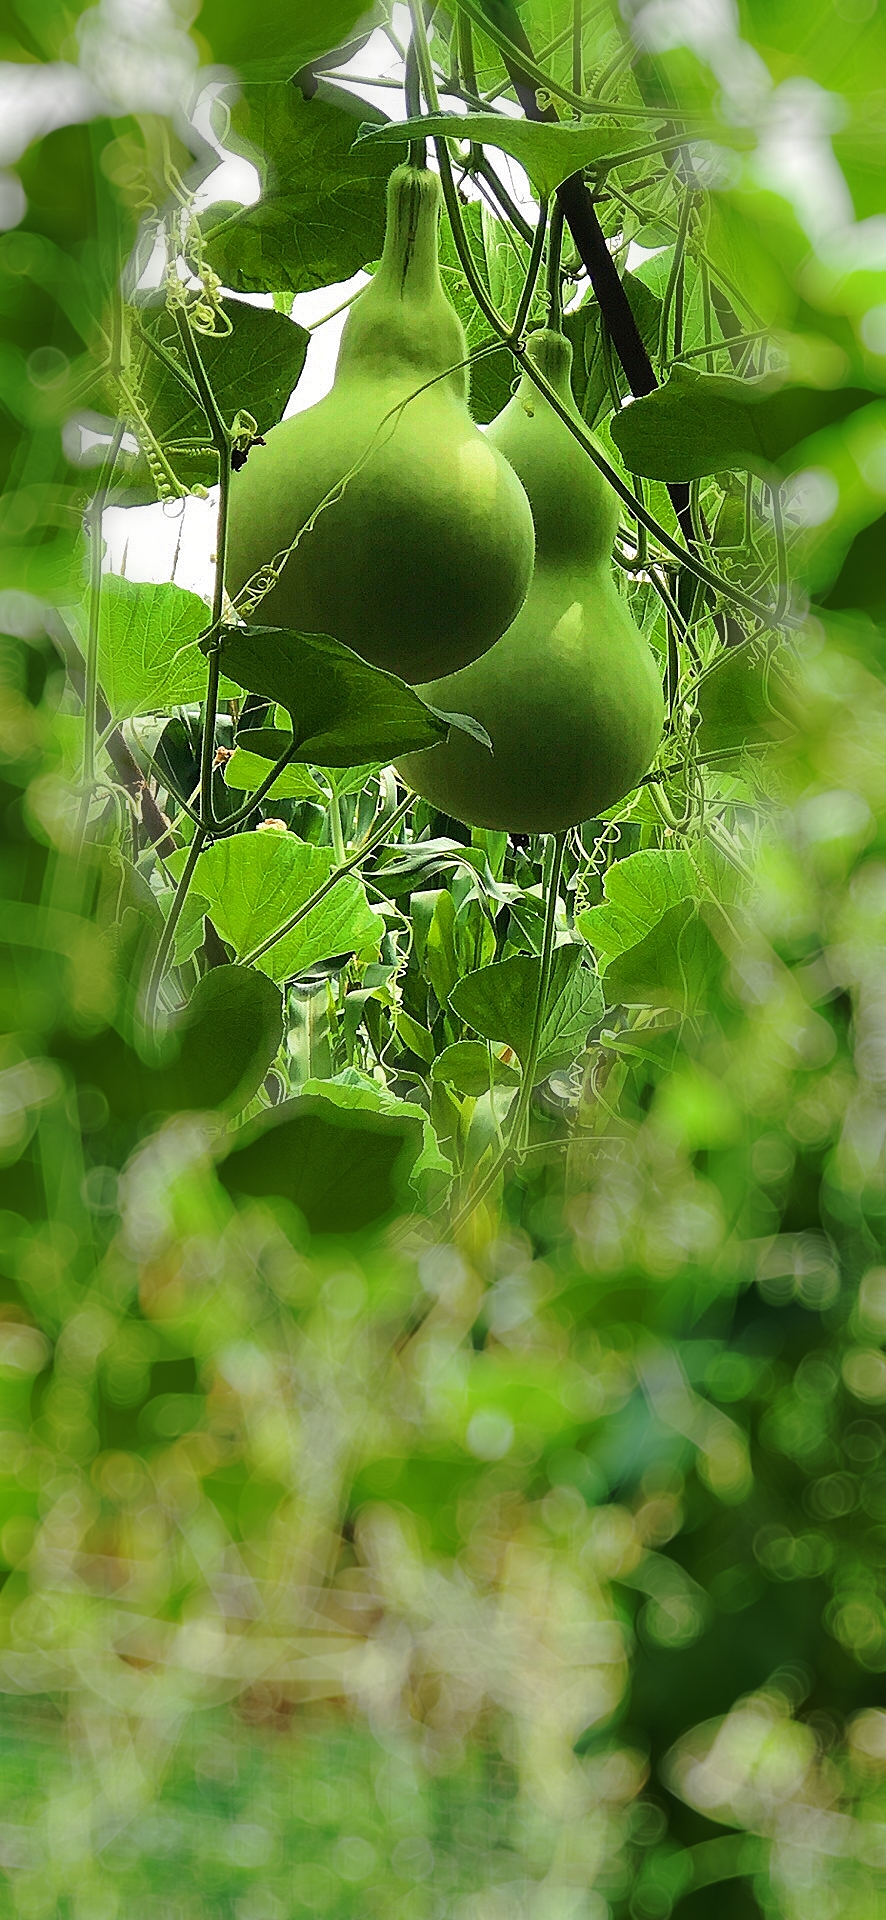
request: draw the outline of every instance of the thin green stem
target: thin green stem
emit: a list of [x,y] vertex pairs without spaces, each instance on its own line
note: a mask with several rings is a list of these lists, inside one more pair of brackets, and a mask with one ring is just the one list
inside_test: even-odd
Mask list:
[[537,1069],[551,974],[560,879],[567,835],[565,831],[552,836],[549,845],[546,877],[546,911],[539,977],[530,1042],[513,1123],[509,1133],[518,1152],[525,1143],[523,1135],[528,1118],[529,1107]]
[[[595,92],[598,98],[602,99],[604,90],[610,81],[615,78],[622,69],[631,62],[635,52],[634,44],[631,41],[619,48],[596,79],[595,86]],[[618,109],[621,110],[621,102]]]
[[[582,95],[558,82],[491,20],[480,0],[458,0],[459,7],[490,40],[518,66],[528,82],[583,114],[602,113],[611,115],[614,103],[592,96]],[[679,112],[669,106],[667,110],[639,105],[632,102],[618,102],[618,112],[636,119],[680,122],[687,127],[704,124],[704,115],[692,112]]]
[[661,366],[668,359],[668,338],[671,308],[681,269],[683,265],[685,249],[693,203],[693,191],[686,187],[681,208],[673,257],[664,297],[660,322],[658,359]]
[[547,275],[547,287],[549,307],[548,323],[552,331],[561,332],[563,319],[561,258],[564,226],[564,215],[561,202],[556,197],[549,228]]
[[773,616],[774,624],[780,625],[787,610],[790,590],[790,585],[783,511],[783,499],[780,485],[776,482],[770,486],[770,491],[777,558],[777,586],[775,610]]
[[107,454],[103,463],[98,487],[89,507],[87,521],[89,531],[90,583],[84,694],[85,724],[82,779],[83,787],[78,825],[78,839],[82,839],[95,786],[99,696],[99,648],[102,581],[102,521],[110,487],[125,432],[125,422],[120,420],[116,424]]
[[581,97],[584,90],[583,49],[583,15],[584,11],[583,0],[573,0],[572,41],[572,86],[575,93]]
[[474,147],[472,151],[469,172],[486,183],[498,204],[525,243],[531,246],[535,229],[525,218],[489,162],[482,147]]
[[[759,339],[768,337],[769,329],[760,329],[728,339],[707,337],[702,344],[692,348],[683,348],[662,366],[665,371],[675,364],[683,364],[691,360],[702,358],[710,360],[715,353],[724,351],[731,352],[737,344],[750,344]],[[706,263],[702,262],[702,266],[707,273]]]
[[186,314],[178,310],[176,316],[180,338],[209,427],[218,459],[219,481],[219,500],[216,541],[216,565],[212,613],[205,646],[208,659],[207,689],[204,709],[201,754],[200,813],[207,832],[215,831],[217,824],[213,813],[212,784],[215,761],[215,733],[221,660],[220,656],[231,475],[231,435],[219,409]]
[[473,43],[473,29],[470,19],[459,10],[456,21],[457,35],[457,53],[460,76],[465,88],[477,96],[478,86]]
[[315,892],[285,923],[263,942],[240,959],[240,965],[251,965],[291,932],[331,891],[338,881],[359,866],[389,834],[392,829],[405,815],[414,800],[411,791],[406,798],[369,838],[341,865],[333,869],[326,880]]
[[216,823],[216,831],[219,838],[233,831],[259,806],[270,791],[277,779],[293,759],[296,750],[294,742],[276,761],[267,776],[253,793],[248,801],[233,814]]
[[[147,330],[142,323],[138,325],[139,337],[147,348],[161,363],[193,401],[200,405],[200,394],[194,382],[184,368],[179,365],[174,358]],[[220,224],[225,226],[230,223],[226,221]]]
[[337,865],[343,865],[348,857],[343,834],[340,796],[336,793],[332,793],[330,801],[329,814],[334,854]]
[[648,577],[680,635],[684,641],[695,665],[700,669],[702,664],[698,650],[687,623],[662,574],[656,567],[649,567]]
[[173,944],[176,930],[185,904],[199,856],[208,837],[206,829],[201,825],[196,828],[189,850],[185,866],[177,885],[151,971],[146,996],[146,1010],[149,1027],[154,1028],[157,1004],[161,985]]
[[530,309],[542,263],[547,228],[548,208],[548,200],[541,200],[539,206],[539,214],[529,262],[513,326],[513,336],[519,340],[523,333]]
[[[710,271],[707,260],[703,258],[700,262],[700,271],[703,317],[703,331],[706,343],[711,343],[713,330],[713,311],[710,286]],[[708,371],[713,371],[713,353],[708,345],[703,350]],[[699,349],[695,349],[696,355]]]
[[439,113],[439,98],[427,36],[426,19],[423,0],[409,0],[410,16],[412,24],[412,46],[414,46],[422,88],[429,113]]
[[494,1160],[477,1188],[450,1223],[450,1232],[454,1237],[481,1203],[515,1154],[521,1151],[537,1066],[552,964],[559,885],[567,834],[564,832],[552,837],[546,881],[546,915],[539,977],[530,1043],[506,1144]]
[[[411,120],[422,115],[420,78],[415,39],[414,10],[410,8],[413,18],[413,33],[407,49],[404,74],[404,102],[406,117]],[[427,165],[427,142],[422,138],[412,138],[408,145],[408,158],[410,166],[421,169]]]

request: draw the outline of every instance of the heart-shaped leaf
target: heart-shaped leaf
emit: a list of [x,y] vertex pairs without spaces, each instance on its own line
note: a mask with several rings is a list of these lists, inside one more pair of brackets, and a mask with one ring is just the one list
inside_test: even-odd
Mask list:
[[478,1098],[490,1091],[490,1085],[515,1087],[519,1082],[520,1075],[516,1069],[490,1052],[481,1041],[461,1041],[448,1046],[434,1059],[431,1079],[453,1086],[461,1093],[472,1098]]
[[[246,85],[232,111],[233,142],[245,135],[263,177],[262,196],[255,206],[209,210],[204,218],[208,258],[227,286],[242,292],[300,292],[343,282],[380,255],[384,238],[386,181],[395,157],[387,148],[354,147],[355,115],[370,120],[374,109],[344,89],[325,86],[324,95],[305,96],[289,81],[270,85]],[[379,110],[374,117],[382,125],[386,118]]]
[[244,1134],[219,1168],[220,1181],[234,1198],[280,1197],[299,1209],[312,1233],[348,1234],[376,1225],[399,1209],[412,1212],[414,1203],[408,1187],[409,1176],[423,1146],[422,1116],[343,1107],[322,1095],[299,1095],[260,1117]]
[[71,1067],[79,1084],[92,1084],[102,1092],[115,1119],[127,1123],[141,1122],[147,1114],[185,1110],[218,1110],[233,1116],[248,1104],[261,1084],[279,1048],[283,1033],[282,996],[267,976],[247,967],[224,966],[211,970],[199,982],[183,1012],[164,1036],[152,1060],[146,1060],[113,1028],[84,1040],[61,1034],[53,1044],[53,1055]]
[[611,420],[611,435],[628,468],[644,476],[673,482],[688,481],[722,471],[748,470],[772,481],[791,468],[790,451],[816,431],[835,424],[870,400],[870,393],[850,388],[823,390],[791,385],[774,388],[769,380],[746,381],[727,375],[715,375],[677,364],[662,387],[624,408]]
[[488,746],[486,732],[468,717],[440,713],[395,675],[367,664],[351,649],[329,636],[254,625],[224,628],[221,649],[223,670],[239,685],[276,702],[290,714],[296,746],[294,758],[320,766],[352,766],[370,762],[386,763],[405,753],[422,750],[447,737],[450,725],[459,725]]
[[[539,956],[518,955],[467,974],[452,989],[448,1003],[463,1020],[488,1039],[509,1044],[525,1068],[529,1055],[541,966]],[[602,1011],[603,1002],[598,980],[585,966],[579,948],[569,944],[554,951],[535,1077],[540,1081],[557,1069],[569,1067],[584,1047],[589,1030]]]
[[660,143],[623,128],[536,122],[493,113],[437,114],[361,129],[357,145],[390,144],[408,138],[444,137],[465,142],[493,145],[520,162],[541,197],[549,198],[563,180],[587,167],[611,167],[659,152]]

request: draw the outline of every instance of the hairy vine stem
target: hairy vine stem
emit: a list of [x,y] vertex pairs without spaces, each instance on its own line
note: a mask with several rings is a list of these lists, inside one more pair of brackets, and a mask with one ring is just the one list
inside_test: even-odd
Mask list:
[[531,306],[542,263],[548,223],[548,200],[542,200],[539,205],[539,214],[529,262],[513,325],[513,337],[518,340],[522,337]]
[[77,837],[81,842],[85,833],[90,803],[95,786],[99,696],[99,655],[102,576],[102,524],[104,511],[125,431],[125,421],[118,420],[103,464],[98,488],[90,503],[86,518],[89,532],[89,558],[90,564],[89,605],[84,695],[85,721],[81,798]]
[[206,828],[199,824],[195,830],[183,871],[176,888],[152,967],[146,994],[146,1012],[149,1029],[155,1029],[157,1003],[161,984],[173,945],[176,932],[187,897],[199,856],[209,836]]
[[469,1199],[450,1222],[450,1232],[454,1238],[491,1189],[511,1159],[525,1150],[525,1137],[533,1088],[537,1069],[553,960],[556,913],[563,859],[568,835],[565,831],[550,837],[545,876],[546,911],[539,974],[529,1046],[506,1143]]
[[208,661],[208,669],[201,752],[200,814],[206,832],[213,832],[217,824],[213,814],[212,785],[215,757],[215,732],[220,674],[221,631],[224,615],[224,588],[231,475],[231,434],[221,414],[186,313],[177,308],[175,315],[180,338],[210,431],[218,460],[219,496],[216,542],[216,565],[212,612],[205,645]]

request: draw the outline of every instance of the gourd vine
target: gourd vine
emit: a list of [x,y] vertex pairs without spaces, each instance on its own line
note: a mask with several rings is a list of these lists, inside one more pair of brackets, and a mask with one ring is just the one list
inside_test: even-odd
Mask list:
[[[848,6],[830,10],[826,56],[791,0],[760,25],[749,6],[707,38],[697,9],[617,7],[605,0],[203,2],[193,21],[167,8],[168,41],[124,62],[102,5],[56,34],[45,5],[21,29],[21,98],[78,69],[85,120],[41,133],[1,181],[0,297],[14,340],[1,364],[12,446],[3,501],[0,772],[12,899],[0,987],[11,1030],[0,1097],[0,1461],[0,1701],[51,1689],[102,1810],[74,1862],[51,1808],[37,1838],[0,1844],[12,1914],[103,1914],[185,1898],[198,1920],[326,1914],[328,1920],[481,1920],[481,1913],[667,1917],[731,1876],[781,1920],[806,1912],[795,1837],[839,1804],[840,1840],[821,1911],[873,1913],[868,1846],[886,1747],[861,1683],[886,1665],[877,1408],[886,1403],[880,924],[883,914],[882,316],[870,254],[879,104],[849,58]],[[148,1824],[200,1716],[196,1833],[222,1791],[245,1802],[205,1871],[166,1871],[179,1840]],[[812,142],[844,224],[825,231],[800,163],[778,182],[784,111],[825,116],[846,85],[847,120]],[[277,1791],[320,1748],[323,1793]],[[160,1877],[133,1891],[126,1860],[151,1846]],[[256,1767],[232,1786],[240,1735]],[[876,8],[859,34],[886,52]],[[367,1792],[350,1796],[359,1748]]]

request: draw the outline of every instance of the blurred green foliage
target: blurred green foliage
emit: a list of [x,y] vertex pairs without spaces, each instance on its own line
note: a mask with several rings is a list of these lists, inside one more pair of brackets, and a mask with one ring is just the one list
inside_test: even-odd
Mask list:
[[[768,2],[740,9],[741,39],[631,49],[614,14],[587,12],[582,79],[619,105],[713,112],[740,59],[798,139],[804,125],[845,214],[819,226],[778,142],[702,193],[677,250],[686,183],[671,163],[613,170],[599,210],[622,266],[630,239],[653,251],[628,283],[632,307],[663,379],[781,382],[778,453],[808,491],[786,494],[783,552],[760,484],[732,476],[734,415],[700,414],[714,449],[696,471],[695,519],[723,575],[723,609],[699,599],[681,626],[648,580],[624,576],[634,611],[678,676],[657,780],[571,837],[555,907],[556,960],[525,1157],[463,1213],[493,1167],[529,1042],[545,907],[542,844],[463,828],[419,803],[399,820],[392,774],[376,763],[290,769],[235,830],[199,855],[170,956],[184,1011],[158,1050],[144,1030],[143,990],[188,852],[200,750],[198,638],[208,610],[172,582],[107,589],[99,630],[101,769],[81,839],[90,461],[124,421],[118,504],[207,486],[213,468],[166,309],[131,297],[180,181],[206,177],[206,150],[143,103],[37,136],[17,163],[27,210],[0,239],[2,491],[0,1101],[0,1914],[12,1920],[337,1920],[710,1920],[882,1920],[886,1833],[886,1001],[886,670],[881,553],[886,285],[870,219],[882,216],[883,20],[877,8]],[[324,93],[320,223],[289,277],[271,286],[261,215],[236,216],[249,233],[234,294],[322,285],[378,254],[383,179]],[[308,339],[283,313],[219,296],[207,221],[184,235],[218,332],[202,334],[225,408],[268,430],[303,367]],[[611,458],[668,395],[608,426],[623,388],[602,318],[566,248],[577,400]],[[286,726],[275,693],[224,683],[213,794],[228,821]],[[357,5],[266,14],[243,77],[278,83],[362,26]],[[13,16],[2,50],[23,72],[82,57],[73,14],[49,6]],[[497,207],[466,229],[503,311],[515,311],[528,248]],[[791,636],[722,630],[729,584],[770,594],[785,566],[795,585]],[[520,15],[554,83],[572,86],[571,3],[529,0]],[[252,16],[211,0],[194,22],[192,54],[239,63]],[[380,821],[390,833],[285,934],[280,929]],[[478,417],[503,404],[511,368],[502,351],[477,365]],[[445,238],[444,277],[477,346],[488,338]],[[305,176],[288,190],[275,160],[274,235],[304,217]],[[499,47],[476,32],[477,86],[505,88]],[[338,727],[343,759],[389,748],[353,726],[343,702]],[[449,78],[455,49],[441,8],[432,51]],[[667,530],[675,524],[662,484],[646,495]],[[329,205],[345,211],[331,252]]]

